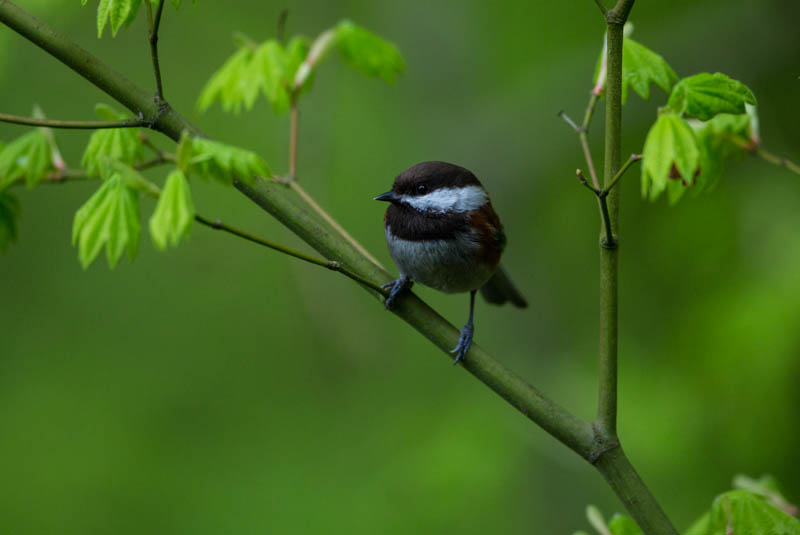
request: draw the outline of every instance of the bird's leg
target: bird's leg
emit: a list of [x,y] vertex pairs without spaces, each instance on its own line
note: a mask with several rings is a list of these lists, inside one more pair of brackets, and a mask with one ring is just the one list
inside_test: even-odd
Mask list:
[[473,319],[474,305],[476,290],[470,291],[470,309],[469,318],[465,326],[461,331],[460,337],[457,346],[450,352],[456,354],[456,357],[453,363],[454,365],[464,358],[470,347],[472,342],[474,331]]
[[390,289],[389,295],[385,300],[385,305],[386,309],[391,309],[397,296],[402,292],[411,288],[414,282],[407,276],[401,273],[401,276],[397,279],[381,286],[384,289]]

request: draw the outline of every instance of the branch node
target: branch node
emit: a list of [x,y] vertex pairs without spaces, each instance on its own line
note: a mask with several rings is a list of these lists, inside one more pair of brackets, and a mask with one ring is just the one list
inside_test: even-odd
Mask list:
[[607,250],[614,250],[618,248],[618,240],[612,235],[611,239],[607,236],[602,236],[600,239],[600,246]]
[[619,440],[616,436],[610,436],[605,432],[600,429],[597,422],[593,422],[591,426],[594,435],[594,439],[592,447],[588,454],[587,459],[590,464],[594,465],[607,453],[621,447]]
[[331,270],[334,271],[338,271],[341,269],[341,265],[339,262],[335,261],[329,261],[326,267]]

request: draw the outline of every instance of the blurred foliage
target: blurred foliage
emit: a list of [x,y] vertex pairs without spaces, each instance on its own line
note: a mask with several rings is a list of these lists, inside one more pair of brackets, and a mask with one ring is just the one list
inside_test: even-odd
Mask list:
[[[73,214],[97,187],[92,182],[14,190],[24,209],[17,243],[0,259],[2,347],[0,363],[0,479],[0,517],[9,533],[203,533],[272,531],[350,533],[569,533],[586,524],[581,515],[587,502],[611,512],[620,508],[601,477],[482,386],[345,279],[206,229],[197,229],[184,245],[164,255],[142,246],[136,264],[110,271],[99,262],[82,272],[68,243]],[[597,214],[592,202],[575,183],[573,170],[583,163],[574,133],[554,116],[562,108],[577,116],[586,103],[603,26],[594,3],[429,3],[308,2],[266,6],[261,2],[206,2],[165,10],[160,41],[166,98],[218,140],[252,149],[277,168],[286,158],[288,121],[257,101],[251,114],[232,118],[211,107],[205,116],[191,112],[207,76],[227,58],[234,30],[268,40],[283,6],[290,9],[287,31],[315,35],[347,16],[398,45],[409,68],[393,87],[363,81],[336,61],[319,66],[326,80],[301,102],[299,178],[307,189],[388,266],[379,206],[369,200],[411,164],[428,159],[450,160],[473,170],[489,190],[510,239],[503,262],[534,305],[525,312],[478,304],[476,340],[543,390],[588,419],[595,405]],[[737,472],[775,473],[791,498],[800,495],[796,419],[800,365],[800,281],[795,273],[800,262],[800,180],[783,169],[741,157],[728,165],[713,194],[688,199],[675,207],[642,202],[633,173],[621,180],[620,431],[630,457],[677,526],[689,526]],[[633,10],[637,40],[663,55],[679,74],[719,70],[746,84],[758,98],[761,139],[772,151],[798,160],[796,34],[789,1],[676,0],[668,5],[641,2]],[[22,114],[36,101],[46,106],[49,118],[88,118],[101,93],[12,32],[0,32],[0,92],[4,112]],[[96,41],[96,19],[74,2],[18,1],[148,89],[153,86],[142,15],[113,40]],[[197,211],[285,243],[299,245],[290,233],[235,191],[199,183],[191,189]],[[624,110],[624,153],[640,152],[654,116],[653,103],[629,99]],[[467,299],[419,288],[417,292],[458,325],[465,319]],[[59,132],[59,146],[67,163],[77,167],[90,133]],[[602,111],[598,111],[590,137],[596,160],[602,155]],[[23,127],[0,124],[0,140],[23,136]],[[163,180],[163,170],[150,170],[146,177]],[[156,205],[143,198],[143,212]]]

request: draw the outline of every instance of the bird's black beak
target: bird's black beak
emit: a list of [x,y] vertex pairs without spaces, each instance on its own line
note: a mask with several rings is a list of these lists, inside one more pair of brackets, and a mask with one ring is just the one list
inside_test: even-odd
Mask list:
[[390,191],[379,195],[374,198],[374,200],[379,201],[393,202],[398,200],[398,196],[392,191]]

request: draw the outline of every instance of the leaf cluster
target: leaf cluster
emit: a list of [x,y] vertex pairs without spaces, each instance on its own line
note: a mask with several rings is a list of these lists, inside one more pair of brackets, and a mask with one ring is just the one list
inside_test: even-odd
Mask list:
[[303,36],[295,36],[284,46],[274,38],[259,44],[240,36],[238,40],[239,47],[211,77],[202,90],[197,105],[202,112],[218,101],[226,112],[240,113],[243,108],[250,111],[261,94],[269,102],[276,113],[282,113],[288,110],[292,101],[311,86],[314,71],[331,48],[337,48],[346,63],[366,75],[380,78],[391,84],[405,68],[405,62],[395,46],[348,20],[343,20],[333,28],[322,33],[313,43]]
[[[106,26],[109,25],[112,33],[112,37],[116,36],[120,29],[128,27],[136,17],[140,9],[143,0],[99,0],[97,11],[97,22],[98,38],[101,38]],[[176,10],[180,7],[181,0],[169,0]],[[157,6],[160,0],[145,0],[150,2],[152,6]],[[81,0],[81,5],[86,5],[87,0]],[[192,0],[195,5],[197,0]]]
[[85,268],[91,264],[105,244],[109,266],[114,268],[126,248],[132,261],[135,256],[139,238],[139,194],[143,193],[158,198],[148,226],[154,245],[161,250],[176,246],[182,238],[189,235],[195,214],[188,177],[192,175],[230,185],[235,180],[251,183],[256,175],[270,176],[270,171],[265,161],[253,152],[241,148],[191,136],[185,132],[177,148],[177,154],[169,158],[175,161],[175,166],[167,175],[163,189],[150,182],[133,167],[133,143],[141,144],[141,137],[109,136],[109,140],[121,140],[121,146],[111,142],[97,142],[95,137],[103,131],[94,132],[84,157],[84,167],[98,171],[103,183],[97,191],[76,213],[73,228],[73,243],[78,245],[79,259]]

